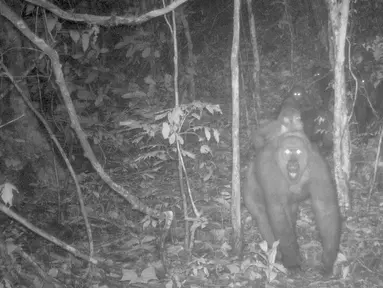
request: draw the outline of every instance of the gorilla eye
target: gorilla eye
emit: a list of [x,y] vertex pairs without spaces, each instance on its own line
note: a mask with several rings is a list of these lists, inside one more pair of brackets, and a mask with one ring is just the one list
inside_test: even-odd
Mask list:
[[298,149],[296,152],[297,155],[299,155],[303,152],[302,151]]
[[291,150],[287,149],[284,151],[285,154],[290,155],[292,153]]

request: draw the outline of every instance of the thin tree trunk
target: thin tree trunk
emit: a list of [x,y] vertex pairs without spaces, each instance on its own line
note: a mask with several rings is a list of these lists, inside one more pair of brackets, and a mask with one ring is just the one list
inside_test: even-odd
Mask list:
[[[254,87],[252,97],[253,98],[248,100],[248,105],[246,105],[248,115],[251,120],[257,121],[257,113],[260,109],[262,104],[261,97],[260,92],[261,94],[260,83],[260,67],[259,52],[257,42],[257,36],[255,26],[255,21],[254,14],[252,8],[252,0],[247,0],[247,5],[249,25],[250,29],[252,48],[253,56],[254,60],[253,79]],[[248,123],[248,128],[252,123]]]
[[239,121],[240,117],[239,106],[239,75],[238,58],[239,48],[240,26],[240,0],[235,0],[234,3],[233,39],[231,57],[232,85],[232,107],[233,111],[232,126],[233,164],[232,181],[231,215],[233,229],[232,240],[232,246],[235,255],[240,255],[243,244],[241,232],[241,214],[240,205],[241,201],[240,184],[240,164],[239,141]]
[[195,86],[195,82],[194,78],[195,72],[195,58],[193,52],[193,46],[192,39],[190,31],[189,24],[185,15],[183,6],[181,6],[177,9],[177,13],[179,13],[180,17],[182,23],[185,36],[187,41],[188,55],[186,66],[186,72],[187,82],[188,90],[187,88],[188,93],[187,97],[190,102],[194,101],[196,99]]

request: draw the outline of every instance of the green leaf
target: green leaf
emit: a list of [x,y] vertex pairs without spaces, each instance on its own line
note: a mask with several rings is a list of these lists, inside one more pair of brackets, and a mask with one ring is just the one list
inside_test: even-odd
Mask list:
[[154,267],[148,267],[142,271],[141,276],[142,280],[146,280],[145,283],[149,282],[151,280],[156,280],[158,279],[156,275]]
[[216,142],[219,143],[220,138],[220,134],[218,130],[214,128],[213,129],[213,135]]
[[209,141],[211,137],[210,128],[208,127],[204,127],[205,136],[208,141]]
[[83,52],[87,51],[87,50],[89,46],[90,38],[92,34],[90,31],[85,31],[82,35],[81,39],[82,41],[81,45],[82,43]]
[[193,153],[189,151],[185,150],[181,150],[183,156],[186,156],[192,159],[195,159],[196,157],[197,156]]
[[175,133],[172,133],[169,138],[169,143],[172,144],[175,142]]
[[146,57],[150,56],[151,51],[150,47],[146,47],[142,52],[142,55],[140,55],[144,58],[148,58]]
[[129,269],[122,269],[122,273],[123,275],[120,281],[131,281],[131,283],[136,283],[138,277],[137,273],[133,270]]
[[90,72],[84,82],[87,84],[89,84],[93,82],[98,78],[99,74],[99,72],[95,70],[94,70]]
[[164,139],[168,139],[170,131],[170,127],[168,123],[167,122],[163,122],[162,129],[162,135]]
[[75,43],[77,43],[79,41],[80,37],[80,33],[78,31],[74,30],[70,30],[69,33],[70,36]]
[[212,152],[209,146],[207,145],[202,145],[200,149],[200,151],[202,154],[206,154],[208,153],[212,154]]

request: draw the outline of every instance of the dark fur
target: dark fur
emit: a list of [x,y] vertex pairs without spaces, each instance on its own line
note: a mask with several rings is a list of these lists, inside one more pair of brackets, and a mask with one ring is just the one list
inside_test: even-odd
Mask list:
[[301,116],[299,111],[291,107],[285,107],[280,113],[277,119],[269,122],[259,128],[252,133],[252,141],[254,146],[256,150],[262,148],[266,143],[287,132],[298,131],[303,131],[303,124],[301,120]]
[[[280,240],[279,248],[284,266],[288,268],[299,268],[301,263],[295,229],[299,202],[310,197],[318,229],[322,238],[323,252],[322,258],[324,273],[328,274],[332,272],[332,268],[339,248],[341,226],[337,195],[327,164],[317,151],[313,149],[307,137],[301,132],[286,133],[270,142],[259,152],[255,160],[250,163],[247,174],[243,196],[246,207],[256,221],[261,234],[271,248],[273,241]],[[290,179],[288,170],[300,173],[295,179]],[[283,153],[287,149],[293,153]]]
[[310,102],[307,98],[305,90],[302,86],[296,85],[289,91],[288,96],[283,102],[281,108],[280,113],[285,109],[295,109],[299,111],[301,111],[302,106],[306,104],[306,102]]

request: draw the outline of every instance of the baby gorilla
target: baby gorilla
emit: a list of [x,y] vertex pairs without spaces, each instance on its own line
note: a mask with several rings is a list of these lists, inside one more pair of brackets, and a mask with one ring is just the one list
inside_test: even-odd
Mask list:
[[286,106],[280,113],[277,119],[269,122],[262,126],[258,129],[252,133],[253,144],[256,150],[262,148],[266,143],[271,141],[277,137],[285,133],[295,131],[303,131],[303,124],[301,120],[301,116],[299,110],[288,106]]

